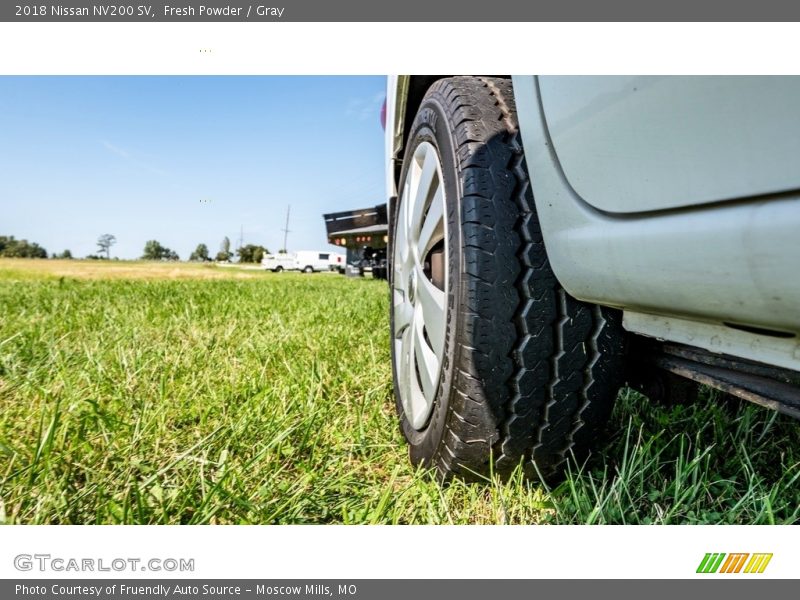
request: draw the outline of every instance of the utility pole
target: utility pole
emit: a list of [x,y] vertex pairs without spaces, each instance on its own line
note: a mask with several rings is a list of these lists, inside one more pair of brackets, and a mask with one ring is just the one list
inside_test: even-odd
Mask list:
[[288,234],[290,231],[288,228],[289,223],[290,209],[290,205],[287,206],[287,211],[285,228],[282,230],[284,233],[283,251],[288,253],[287,242]]
[[238,248],[240,248],[240,250],[243,246],[243,225],[240,225],[240,235]]

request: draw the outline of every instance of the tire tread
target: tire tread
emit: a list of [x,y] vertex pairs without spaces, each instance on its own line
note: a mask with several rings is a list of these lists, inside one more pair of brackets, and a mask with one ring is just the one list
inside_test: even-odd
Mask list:
[[454,476],[470,479],[484,477],[493,472],[508,473],[521,464],[526,475],[547,479],[557,474],[571,453],[584,454],[607,418],[620,384],[622,345],[621,327],[614,311],[574,300],[559,284],[550,266],[534,204],[516,119],[516,110],[511,80],[499,78],[454,77],[435,81],[426,95],[445,106],[453,136],[462,189],[461,224],[463,235],[465,301],[460,318],[464,325],[457,343],[461,363],[454,365],[456,372],[444,434],[431,462],[444,480]]

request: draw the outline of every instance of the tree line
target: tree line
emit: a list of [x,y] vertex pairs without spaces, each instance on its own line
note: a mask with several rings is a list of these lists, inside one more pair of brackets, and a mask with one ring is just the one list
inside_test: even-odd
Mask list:
[[[239,257],[239,262],[244,263],[260,263],[264,255],[269,253],[269,250],[265,247],[253,244],[248,244],[242,246],[236,250],[235,256]],[[235,255],[231,251],[230,238],[224,237],[219,250],[213,260],[220,262],[229,262]],[[189,261],[212,261],[211,256],[208,248],[205,243],[200,243],[190,256]]]
[[[48,258],[48,254],[45,248],[34,242],[29,242],[24,239],[18,240],[11,236],[0,236],[0,257],[15,258]],[[251,244],[244,245],[236,250],[235,255],[231,250],[230,239],[226,236],[223,240],[218,251],[213,260],[227,263],[238,255],[240,263],[260,263],[264,255],[270,253],[267,248],[259,245]],[[155,240],[148,240],[145,244],[141,260],[174,261],[180,260],[178,253]],[[111,247],[118,242],[113,234],[103,234],[97,239],[98,253],[87,255],[86,259],[99,259],[110,260]],[[205,243],[200,243],[190,255],[189,260],[203,262],[212,260],[209,250]],[[50,258],[70,259],[74,257],[68,248],[61,253],[53,253]]]
[[14,236],[0,236],[0,257],[17,258],[47,258],[47,251],[37,243],[31,243],[24,239],[20,240],[15,239]]

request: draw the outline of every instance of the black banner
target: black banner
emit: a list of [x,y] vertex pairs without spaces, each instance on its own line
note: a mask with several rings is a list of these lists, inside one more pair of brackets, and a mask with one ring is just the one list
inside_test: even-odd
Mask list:
[[789,21],[800,20],[800,3],[777,0],[750,2],[742,0],[673,0],[666,2],[655,0],[515,0],[460,0],[452,2],[423,0],[404,0],[400,2],[378,2],[374,0],[289,0],[275,4],[217,0],[156,2],[146,0],[106,2],[86,0],[64,0],[59,2],[16,2],[0,4],[0,21],[85,22],[262,22],[269,21],[314,22],[549,22],[591,21],[596,22],[678,21],[682,22]]
[[110,599],[117,600],[171,598],[207,598],[211,600],[281,598],[297,600],[317,600],[327,598],[342,600],[441,600],[448,597],[463,600],[486,600],[492,598],[577,598],[610,597],[625,599],[672,600],[679,597],[724,597],[728,600],[750,599],[756,596],[788,597],[795,586],[793,581],[742,577],[721,579],[713,576],[706,579],[684,580],[427,580],[216,580],[0,580],[0,597],[7,599],[32,598],[58,600]]

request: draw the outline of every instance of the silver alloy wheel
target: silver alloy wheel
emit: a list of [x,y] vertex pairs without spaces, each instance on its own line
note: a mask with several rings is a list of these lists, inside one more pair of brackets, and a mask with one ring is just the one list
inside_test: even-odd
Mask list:
[[393,307],[394,325],[393,334],[395,371],[397,375],[400,400],[407,419],[415,430],[423,429],[431,415],[438,386],[444,355],[447,308],[447,288],[445,196],[440,160],[436,148],[428,142],[422,142],[416,149],[409,165],[398,207],[393,254]]

